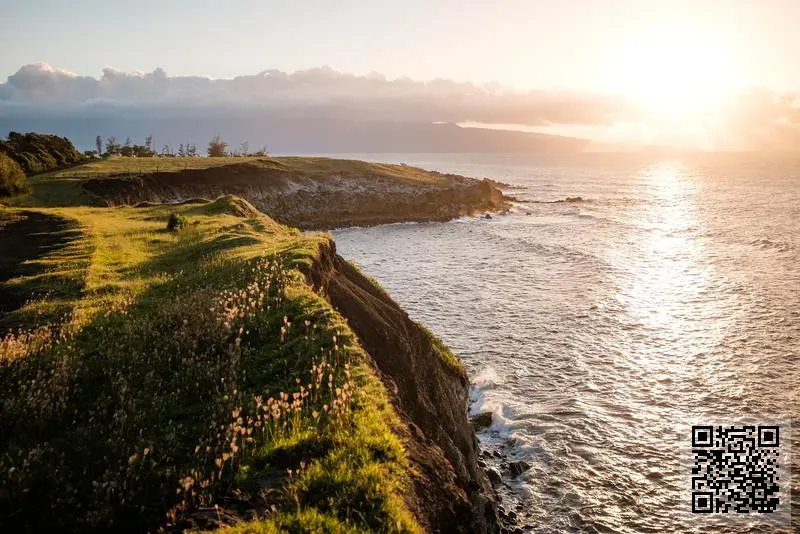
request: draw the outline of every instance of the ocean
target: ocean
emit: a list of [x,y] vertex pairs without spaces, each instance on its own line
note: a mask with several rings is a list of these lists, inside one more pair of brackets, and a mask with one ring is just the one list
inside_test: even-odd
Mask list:
[[[445,223],[412,223],[336,230],[337,251],[380,282],[413,318],[426,325],[461,357],[472,383],[470,413],[492,412],[492,425],[478,433],[482,449],[502,455],[486,461],[500,472],[506,462],[524,460],[531,468],[516,476],[505,473],[499,488],[505,510],[515,510],[518,524],[533,532],[795,532],[789,525],[764,523],[769,514],[692,514],[692,425],[780,425],[781,461],[786,462],[793,447],[797,452],[800,432],[791,433],[790,418],[800,419],[800,157],[787,155],[701,154],[681,157],[587,154],[578,156],[374,154],[347,157],[397,163],[505,182],[516,201],[510,213],[489,218],[468,217]],[[782,511],[787,512],[791,485],[795,512],[800,514],[800,453],[793,458],[793,481],[779,480]]]

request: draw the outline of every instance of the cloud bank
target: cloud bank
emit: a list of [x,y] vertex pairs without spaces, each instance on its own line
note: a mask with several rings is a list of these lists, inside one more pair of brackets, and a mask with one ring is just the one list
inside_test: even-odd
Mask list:
[[[223,113],[237,111],[273,111],[303,117],[325,117],[364,121],[379,121],[511,124],[539,127],[582,126],[611,129],[620,124],[646,124],[660,121],[652,112],[624,96],[579,91],[555,90],[516,91],[498,84],[478,84],[441,79],[422,82],[407,78],[389,79],[377,72],[362,76],[340,72],[328,66],[289,73],[274,69],[226,80],[194,76],[169,76],[160,67],[149,73],[128,73],[106,67],[99,78],[80,75],[42,63],[23,66],[0,85],[0,118],[49,115],[84,116],[135,113],[148,110],[187,115],[200,109]],[[781,94],[764,89],[750,89],[736,94],[698,118],[703,121],[704,135],[713,137],[716,148],[800,148],[800,101],[797,94]],[[686,125],[673,125],[673,133],[687,130]]]
[[480,85],[441,79],[425,82],[403,78],[390,80],[378,73],[362,76],[339,72],[329,66],[290,73],[274,70],[228,79],[212,79],[200,77],[168,76],[161,68],[149,73],[126,73],[107,67],[100,78],[82,76],[44,64],[25,65],[0,86],[0,100],[5,106],[31,104],[62,108],[118,105],[128,107],[192,108],[213,106],[294,109],[298,112],[340,114],[365,120],[397,120],[402,121],[512,123],[532,125],[565,124],[611,124],[630,111],[630,107],[618,98],[574,91],[545,91],[517,92],[499,85]]

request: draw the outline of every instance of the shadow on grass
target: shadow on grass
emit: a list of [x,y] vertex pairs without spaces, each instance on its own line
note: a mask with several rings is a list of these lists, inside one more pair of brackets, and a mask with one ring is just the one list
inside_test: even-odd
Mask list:
[[[0,228],[0,276],[0,333],[19,327],[26,323],[26,318],[14,313],[25,305],[28,301],[46,298],[55,302],[77,298],[83,288],[83,279],[78,272],[50,270],[45,258],[53,253],[66,252],[66,248],[83,236],[74,221],[35,211],[20,212],[20,218]],[[55,319],[67,310],[62,306],[56,306],[53,310],[39,320]]]

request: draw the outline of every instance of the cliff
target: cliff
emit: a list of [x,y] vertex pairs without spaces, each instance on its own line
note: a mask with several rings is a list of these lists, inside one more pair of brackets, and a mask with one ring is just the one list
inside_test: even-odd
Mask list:
[[[443,221],[471,214],[505,209],[507,204],[500,190],[489,181],[427,171],[404,165],[391,165],[322,158],[281,158],[251,159],[222,166],[166,172],[136,173],[137,168],[132,166],[133,176],[115,175],[88,177],[82,187],[109,205],[134,204],[145,202],[178,202],[192,198],[216,198],[221,195],[232,194],[248,200],[253,206],[282,223],[303,229],[314,229],[357,225],[361,226],[408,221]],[[204,158],[210,164],[214,164],[213,158]]]
[[[17,241],[70,226],[71,239],[35,256],[20,249],[19,268],[7,261],[8,288],[59,288],[54,298],[44,292],[2,315],[16,330],[0,340],[0,372],[4,394],[0,400],[0,529],[12,531],[143,530],[232,527],[232,532],[315,531],[498,532],[493,493],[477,463],[475,437],[466,415],[468,382],[460,362],[445,346],[409,317],[382,289],[337,255],[333,241],[326,234],[303,234],[273,221],[244,200],[229,196],[213,200],[137,207],[5,210],[9,227],[25,233]],[[188,219],[182,232],[167,232],[166,223],[172,212]]]
[[405,437],[410,457],[416,467],[413,478],[417,512],[426,531],[437,530],[443,532],[483,532],[497,530],[495,503],[490,486],[483,471],[477,465],[477,442],[473,429],[466,416],[469,382],[461,364],[445,347],[411,319],[381,288],[336,254],[333,241],[321,246],[319,258],[309,270],[310,277],[318,291],[322,292],[347,320],[377,368],[394,406],[408,427],[408,433]]

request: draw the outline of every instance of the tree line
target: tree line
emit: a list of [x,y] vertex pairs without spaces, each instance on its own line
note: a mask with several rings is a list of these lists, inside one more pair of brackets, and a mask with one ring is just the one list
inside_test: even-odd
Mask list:
[[[156,152],[152,135],[145,137],[143,145],[135,144],[131,137],[126,137],[124,143],[119,143],[115,136],[111,136],[106,139],[104,145],[102,137],[98,135],[95,141],[97,150],[89,150],[84,153],[90,157],[122,156],[127,157],[199,157],[197,146],[193,143],[180,143],[175,150],[170,144],[163,145],[160,152]],[[238,149],[231,150],[227,142],[223,141],[218,134],[209,141],[206,152],[209,157],[256,157],[268,155],[267,147],[263,146],[257,151],[250,151],[250,144],[246,141],[241,144]]]

